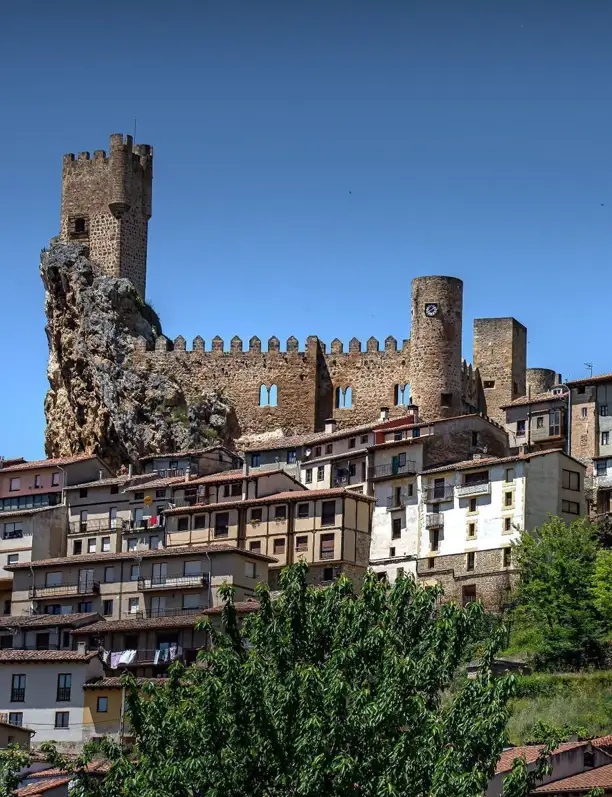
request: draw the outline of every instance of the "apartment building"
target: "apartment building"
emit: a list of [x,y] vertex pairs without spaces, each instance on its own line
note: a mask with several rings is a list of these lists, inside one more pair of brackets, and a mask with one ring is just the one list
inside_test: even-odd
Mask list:
[[214,445],[204,448],[166,454],[149,455],[139,458],[143,474],[154,474],[161,478],[165,476],[184,476],[187,471],[192,476],[203,476],[213,473],[240,468],[244,462],[240,456],[221,445]]
[[7,715],[9,723],[34,730],[36,744],[54,739],[62,749],[69,750],[80,744],[82,739],[84,698],[83,686],[89,679],[103,677],[103,665],[96,652],[82,652],[70,650],[0,650],[0,712]]
[[310,567],[309,577],[314,584],[322,584],[332,582],[340,573],[344,573],[358,583],[368,566],[371,530],[371,508],[375,499],[344,488],[307,491],[299,488],[260,497],[235,498],[221,503],[198,502],[194,504],[178,501],[176,507],[165,512],[168,538],[181,533],[199,541],[211,542],[221,540],[249,551],[274,557],[275,562],[270,564],[269,581],[271,588],[277,588],[280,569],[300,559],[307,561]]
[[522,446],[526,446],[528,450],[543,450],[555,447],[567,449],[568,425],[568,390],[562,385],[548,392],[518,398],[501,408],[506,414],[505,426],[509,436],[510,449],[515,450]]
[[496,455],[507,454],[507,435],[501,426],[480,415],[475,414],[437,420],[427,424],[417,423],[402,424],[396,421],[376,428],[374,444],[369,447],[369,491],[375,494],[376,501],[373,514],[370,562],[373,569],[393,582],[399,570],[416,576],[416,562],[418,555],[418,538],[421,509],[423,498],[418,475],[426,468],[436,466],[443,462],[455,462],[483,452]]
[[5,565],[65,554],[66,540],[66,509],[63,499],[63,491],[68,485],[109,473],[107,466],[97,457],[89,455],[78,456],[27,462],[21,458],[13,460],[0,460],[0,614],[10,614],[11,573],[4,569]]
[[420,476],[421,499],[417,535],[417,576],[426,583],[439,583],[443,585],[446,597],[465,603],[480,598],[489,609],[499,608],[512,584],[513,575],[510,543],[517,538],[522,530],[531,530],[547,520],[550,513],[568,521],[585,515],[584,483],[585,469],[583,464],[559,450],[548,450],[500,458],[478,458],[454,464],[424,470]]
[[48,614],[36,615],[24,614],[0,618],[0,650],[12,649],[19,650],[71,650],[75,648],[75,642],[70,632],[87,625],[95,623],[103,619],[98,613],[91,613],[52,615]]

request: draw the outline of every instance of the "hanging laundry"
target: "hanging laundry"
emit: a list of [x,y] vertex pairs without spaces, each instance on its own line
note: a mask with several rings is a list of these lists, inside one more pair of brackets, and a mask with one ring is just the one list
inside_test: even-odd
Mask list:
[[174,661],[176,659],[177,655],[177,646],[176,644],[172,644],[169,649],[169,657],[170,661]]
[[108,665],[110,660],[110,652],[106,650],[102,650],[101,655],[102,660],[104,664]]
[[111,669],[117,669],[119,665],[119,661],[121,656],[121,652],[117,652],[112,652],[110,656],[110,665]]
[[133,663],[136,657],[137,650],[125,650],[120,653],[119,664],[124,666]]

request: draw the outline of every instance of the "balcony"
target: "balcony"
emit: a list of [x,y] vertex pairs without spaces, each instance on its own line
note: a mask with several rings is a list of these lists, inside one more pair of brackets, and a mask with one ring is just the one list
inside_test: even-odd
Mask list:
[[612,475],[602,474],[600,475],[594,474],[593,479],[593,487],[597,489],[608,488],[612,488]]
[[388,511],[396,510],[405,508],[407,499],[407,495],[401,494],[399,497],[395,495],[387,497],[386,506]]
[[98,594],[100,589],[100,585],[98,581],[88,580],[77,581],[59,585],[49,586],[30,586],[29,593],[30,598],[54,598],[75,596],[82,595],[91,595]]
[[[151,609],[148,614],[148,618],[171,617],[196,616],[202,613],[207,608],[204,606],[200,606],[195,608],[165,608]],[[140,612],[136,615],[144,619],[144,613]]]
[[369,469],[369,478],[373,480],[402,476],[415,475],[416,473],[416,462],[408,459],[404,464],[390,463],[377,465]]
[[[196,653],[198,649],[188,649],[182,648],[182,652],[175,655],[174,659],[170,658],[169,650],[165,645],[164,648],[142,649],[137,649],[134,658],[128,663],[120,663],[118,669],[140,666],[147,664],[159,664],[157,665],[169,664],[175,661],[179,661],[183,662],[187,659],[195,659],[195,656],[189,655]],[[179,643],[175,643],[179,647]]]
[[144,578],[138,578],[138,590],[156,590],[192,588],[196,588],[208,586],[208,574],[193,575],[174,577],[161,576],[148,579]]
[[425,520],[425,525],[426,529],[438,528],[442,528],[444,524],[444,515],[441,513],[427,513]]
[[436,487],[428,488],[426,492],[426,502],[431,503],[450,501],[454,500],[454,487],[451,485],[445,485],[442,487]]
[[11,690],[11,702],[25,702],[25,688],[15,688]]
[[68,533],[71,535],[76,534],[91,534],[114,531],[122,528],[122,524],[126,522],[118,518],[110,519],[104,519],[81,521],[74,521],[69,523],[69,529]]
[[490,481],[485,481],[461,485],[456,488],[458,497],[469,497],[490,494]]
[[71,697],[71,687],[64,687],[62,688],[58,688],[57,691],[56,702],[66,702],[70,701]]
[[146,531],[155,531],[164,529],[164,517],[156,517],[155,522],[151,522],[153,518],[145,518],[138,520],[134,519],[124,520],[118,528],[121,528],[123,534],[131,534]]

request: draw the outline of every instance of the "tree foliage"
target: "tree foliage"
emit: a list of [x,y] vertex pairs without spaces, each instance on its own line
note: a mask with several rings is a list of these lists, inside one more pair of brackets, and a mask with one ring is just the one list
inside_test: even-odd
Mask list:
[[157,795],[222,797],[341,796],[419,795],[481,797],[504,745],[508,701],[514,690],[514,677],[492,678],[491,662],[497,646],[496,634],[491,638],[476,679],[465,679],[451,696],[447,690],[480,625],[481,607],[474,603],[464,609],[452,604],[439,605],[439,588],[423,589],[410,578],[400,577],[391,588],[369,573],[358,596],[344,577],[326,590],[306,586],[307,568],[300,563],[282,572],[280,596],[273,601],[265,585],[257,588],[261,609],[239,625],[230,590],[226,593],[220,633],[210,629],[214,645],[189,669],[174,663],[167,684],[149,684],[143,696],[131,678],[127,679],[127,712],[136,743],[128,753],[109,740],[104,749],[113,764],[103,783],[77,774],[99,752],[89,747],[74,765],[78,797],[152,797]]
[[594,567],[592,593],[595,606],[599,612],[607,626],[612,625],[612,550],[602,550],[598,551]]
[[601,617],[594,600],[592,587],[598,553],[598,542],[595,530],[586,519],[579,518],[568,524],[558,517],[552,517],[533,532],[524,532],[513,554],[519,574],[517,620],[521,624],[530,628],[536,649],[536,665],[543,668],[557,667],[573,669],[602,661],[603,653]]
[[29,764],[31,759],[29,752],[22,749],[15,745],[9,745],[8,748],[0,750],[0,797],[11,797],[19,784],[21,779],[21,773]]

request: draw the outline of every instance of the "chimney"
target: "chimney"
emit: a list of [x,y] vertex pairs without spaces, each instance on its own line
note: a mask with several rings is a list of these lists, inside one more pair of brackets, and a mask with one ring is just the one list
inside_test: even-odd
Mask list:
[[325,424],[324,427],[325,433],[332,433],[336,431],[337,427],[337,423],[335,419],[332,418],[325,420]]
[[128,477],[131,478],[133,477],[133,465],[130,463],[128,467]]
[[482,459],[482,453],[474,453],[472,457],[473,460],[478,460]]
[[185,482],[189,482],[190,478],[190,466],[188,465],[185,469],[184,476],[184,480]]
[[381,407],[380,410],[380,421],[383,422],[388,420],[389,418],[389,408],[387,407]]

